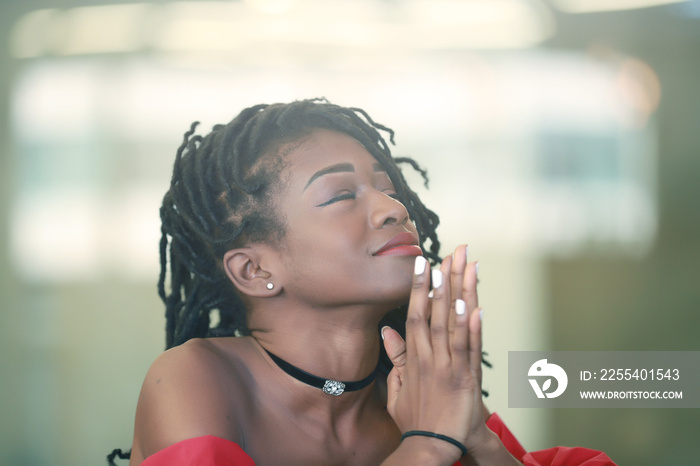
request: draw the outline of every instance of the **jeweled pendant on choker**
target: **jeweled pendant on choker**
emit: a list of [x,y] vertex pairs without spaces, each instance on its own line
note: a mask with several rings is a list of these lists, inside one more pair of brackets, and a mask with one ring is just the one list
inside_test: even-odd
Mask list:
[[358,381],[349,382],[326,379],[316,376],[294,366],[265,349],[266,352],[275,363],[286,373],[295,379],[313,387],[321,389],[324,393],[334,396],[340,396],[343,392],[356,391],[366,387],[372,383],[376,377],[378,369],[378,364],[370,375],[363,379]]

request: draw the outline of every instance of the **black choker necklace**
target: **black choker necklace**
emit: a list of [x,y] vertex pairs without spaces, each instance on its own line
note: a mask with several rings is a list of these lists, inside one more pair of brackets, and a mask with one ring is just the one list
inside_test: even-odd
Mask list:
[[267,350],[265,350],[271,358],[282,370],[295,379],[314,387],[322,389],[324,393],[335,396],[338,396],[347,391],[356,391],[364,388],[374,381],[378,371],[379,365],[377,365],[371,374],[362,380],[351,382],[338,381],[330,379],[326,379],[313,375],[298,368],[285,361]]

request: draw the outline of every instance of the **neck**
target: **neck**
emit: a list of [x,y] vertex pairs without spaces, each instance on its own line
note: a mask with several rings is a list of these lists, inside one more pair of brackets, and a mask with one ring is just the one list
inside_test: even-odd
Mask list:
[[[300,312],[291,309],[266,311],[261,309],[251,313],[255,318],[249,323],[251,334],[264,348],[297,368],[322,378],[347,381],[361,380],[370,374],[377,365],[381,344],[377,327],[383,311],[369,312],[354,306],[347,308],[309,312]],[[274,319],[266,319],[271,313]]]

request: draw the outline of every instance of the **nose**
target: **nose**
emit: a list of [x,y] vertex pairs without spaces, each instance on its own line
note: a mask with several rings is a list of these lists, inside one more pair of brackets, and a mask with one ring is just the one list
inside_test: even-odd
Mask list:
[[373,228],[381,228],[387,225],[403,225],[408,221],[409,215],[404,205],[398,200],[380,191],[373,191],[370,204],[370,222]]

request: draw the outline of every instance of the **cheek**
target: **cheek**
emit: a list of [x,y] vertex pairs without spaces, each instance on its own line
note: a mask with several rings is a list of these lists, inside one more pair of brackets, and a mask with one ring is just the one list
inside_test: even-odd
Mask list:
[[361,219],[333,218],[321,218],[306,222],[303,227],[296,229],[294,236],[299,250],[311,254],[320,255],[321,251],[325,251],[328,259],[332,259],[339,254],[346,254],[350,255],[365,254],[369,249],[368,240],[366,236],[366,229]]
[[289,279],[298,284],[302,282],[307,283],[313,282],[317,284],[324,283],[328,286],[338,286],[335,282],[344,282],[343,287],[350,287],[354,283],[359,283],[365,276],[367,272],[369,255],[367,241],[363,236],[363,231],[354,224],[344,225],[329,222],[325,224],[317,222],[313,227],[305,228],[298,228],[288,232],[288,238],[285,256],[285,261]]

